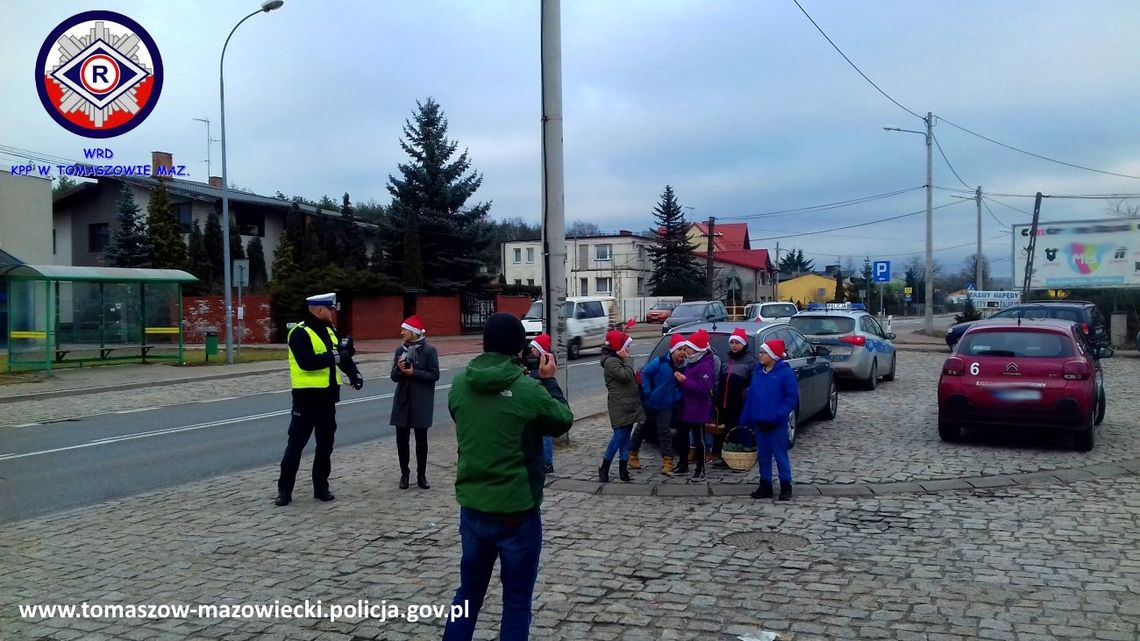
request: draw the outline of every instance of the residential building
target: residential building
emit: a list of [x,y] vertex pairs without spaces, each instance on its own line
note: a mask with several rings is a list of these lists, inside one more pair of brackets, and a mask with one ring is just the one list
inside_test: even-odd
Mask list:
[[[719,282],[716,288],[717,297],[725,301],[730,305],[738,305],[775,300],[774,283],[777,270],[766,249],[751,249],[753,250],[714,251],[714,271]],[[703,266],[707,261],[707,252],[695,252],[698,259]]]
[[[713,225],[713,244],[714,254],[721,252],[751,250],[748,228],[747,223],[723,223]],[[698,252],[708,252],[708,224],[697,222],[690,225],[687,235],[690,242]]]
[[[792,301],[804,305],[811,303],[824,303],[833,300],[836,287],[836,281],[834,276],[826,276],[814,273],[808,273],[786,280],[782,280],[778,283],[776,298],[783,301]],[[848,279],[844,279],[844,285],[849,283]]]
[[[103,265],[103,254],[114,232],[115,219],[123,184],[131,189],[141,214],[145,215],[151,192],[157,184],[157,179],[149,177],[100,177],[94,182],[84,182],[54,199],[53,225],[56,242],[56,264],[86,266]],[[284,230],[286,216],[292,207],[292,202],[232,189],[228,193],[231,219],[236,223],[244,247],[255,237],[261,237],[267,271],[271,272],[274,251]],[[222,186],[220,177],[210,177],[208,184],[177,178],[164,179],[176,214],[184,232],[188,233],[195,220],[203,230],[210,212],[221,212]],[[314,206],[299,205],[305,215],[340,218],[340,210],[322,210]],[[152,166],[171,166],[174,162],[170,153],[152,152]]]
[[[652,239],[624,230],[615,235],[566,239],[567,296],[610,295],[618,298],[648,296],[648,280],[654,271],[648,249],[653,243]],[[502,273],[508,284],[543,286],[544,272],[541,241],[510,241],[502,243]]]
[[44,265],[53,264],[53,253],[54,239],[52,229],[52,184],[50,179],[33,176],[14,175],[6,171],[0,171],[0,249],[27,264]]

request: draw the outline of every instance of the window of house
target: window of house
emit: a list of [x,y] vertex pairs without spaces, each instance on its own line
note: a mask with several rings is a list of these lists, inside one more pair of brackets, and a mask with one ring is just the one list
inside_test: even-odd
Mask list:
[[263,213],[259,212],[249,212],[241,211],[236,213],[235,220],[240,235],[247,236],[251,236],[264,237],[265,231],[265,218]]
[[612,251],[612,244],[599,244],[595,246],[595,259],[599,261],[608,261],[613,259]]
[[599,294],[608,294],[612,293],[612,278],[608,277],[600,277],[596,279],[596,292]]
[[526,262],[529,264],[533,264],[535,261],[535,252],[534,248],[526,248]]
[[173,205],[175,214],[180,226],[182,233],[190,233],[192,226],[192,205],[189,201],[184,203],[177,203]]
[[580,290],[579,295],[583,296],[588,295],[588,278],[580,278]]
[[638,296],[645,296],[645,277],[637,277],[637,290]]
[[520,285],[522,284],[522,280],[520,279],[515,279],[514,282],[515,285]]
[[520,264],[522,261],[522,252],[521,248],[514,248],[513,251],[513,264]]
[[530,286],[534,286],[535,282],[535,281],[532,277],[531,279],[527,279],[527,285]]
[[96,223],[88,225],[88,242],[89,247],[88,251],[93,253],[102,252],[106,249],[110,241],[110,223]]
[[52,233],[52,254],[55,255],[57,254],[57,230],[53,228]]

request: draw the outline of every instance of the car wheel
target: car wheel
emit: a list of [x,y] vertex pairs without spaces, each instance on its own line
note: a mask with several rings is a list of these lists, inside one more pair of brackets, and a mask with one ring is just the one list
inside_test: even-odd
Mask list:
[[888,374],[883,377],[883,381],[894,381],[896,377],[897,359],[897,354],[892,354],[890,369]]
[[829,384],[829,388],[827,402],[824,408],[820,411],[819,418],[822,420],[830,421],[836,418],[837,415],[839,395],[836,383],[833,378]]
[[798,425],[798,408],[789,414],[788,421],[788,449],[792,449],[795,445],[796,441]]
[[952,424],[939,417],[938,422],[938,432],[942,441],[947,442],[958,442],[961,438],[961,429],[958,425]]
[[[1098,407],[1094,407],[1091,412],[1086,423],[1086,429],[1079,431],[1073,433],[1073,448],[1078,451],[1087,452],[1093,449],[1095,439],[1094,430],[1098,413],[1100,411]],[[1099,406],[1099,394],[1098,396],[1098,406]]]
[[877,388],[878,378],[878,374],[877,359],[873,360],[869,376],[863,383],[864,389],[872,391]]
[[1094,425],[1100,425],[1104,419],[1106,411],[1106,401],[1104,389],[1101,387],[1098,393],[1096,416],[1094,421]]
[[581,346],[581,339],[576,338],[569,343],[567,350],[567,354],[568,360],[573,360],[578,358]]

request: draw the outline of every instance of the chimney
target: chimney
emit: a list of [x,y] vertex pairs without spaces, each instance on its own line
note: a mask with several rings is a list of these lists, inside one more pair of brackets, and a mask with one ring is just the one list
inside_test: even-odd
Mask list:
[[619,230],[619,236],[629,236],[633,235],[631,231],[627,230]]
[[[159,151],[152,151],[152,176],[157,177],[161,175],[168,175],[173,167],[173,158],[171,153]],[[159,173],[159,167],[163,167],[166,173],[162,174]]]
[[224,186],[223,185],[222,178],[218,176],[210,176],[208,180],[209,187],[220,189]]

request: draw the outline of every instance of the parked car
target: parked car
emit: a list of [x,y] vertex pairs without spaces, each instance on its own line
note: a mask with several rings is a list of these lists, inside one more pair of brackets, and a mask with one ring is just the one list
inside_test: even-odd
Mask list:
[[[567,297],[563,311],[566,321],[567,358],[576,359],[582,349],[601,347],[610,324],[610,320],[614,304],[614,297],[585,296],[587,297]],[[522,319],[527,341],[544,332],[544,302],[540,300],[533,303]]]
[[746,306],[744,313],[744,320],[760,322],[771,321],[787,322],[793,316],[799,312],[797,305],[792,302],[765,302],[761,303],[754,303]]
[[787,321],[790,325],[804,334],[812,344],[826,346],[830,352],[830,359],[837,377],[858,380],[866,390],[875,390],[879,380],[891,381],[895,379],[897,367],[897,354],[893,343],[894,333],[886,332],[874,317],[866,311],[862,304],[845,303],[821,305],[810,304],[808,310],[797,314]]
[[942,440],[950,442],[960,439],[963,427],[1019,425],[1059,427],[1073,432],[1075,450],[1086,451],[1093,449],[1095,428],[1104,418],[1106,404],[1103,372],[1099,360],[1113,355],[1111,347],[1090,348],[1082,328],[1074,322],[1050,319],[1023,321],[1019,319],[991,319],[977,322],[964,334],[955,352],[944,361],[938,387],[938,430]]
[[663,323],[670,316],[672,311],[679,303],[675,302],[657,302],[647,313],[645,319],[645,323]]
[[[813,347],[801,333],[784,323],[760,323],[744,321],[738,322],[699,323],[677,329],[687,334],[704,328],[710,335],[710,347],[722,362],[726,361],[729,348],[729,338],[737,327],[743,327],[750,338],[749,349],[752,354],[757,354],[761,344],[772,339],[784,340],[787,355],[786,360],[796,373],[800,397],[799,406],[789,415],[789,447],[794,446],[798,427],[815,417],[825,420],[834,420],[838,410],[838,391],[826,347]],[[668,354],[669,334],[661,338],[651,352],[650,359]],[[650,427],[643,432],[650,441],[656,443],[656,430]]]
[[[1093,303],[1082,301],[1034,301],[1009,307],[989,317],[993,319],[1013,319],[1018,318],[1029,319],[1054,318],[1078,323],[1093,348],[1109,345],[1109,338],[1104,317]],[[952,326],[947,332],[945,339],[948,346],[952,350],[973,322],[964,322]]]
[[693,301],[678,304],[672,311],[670,315],[664,322],[662,328],[662,334],[666,334],[674,328],[691,323],[728,321],[727,309],[721,301]]

